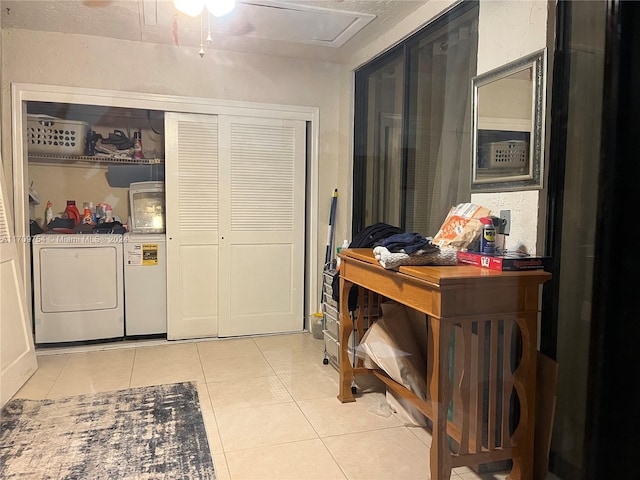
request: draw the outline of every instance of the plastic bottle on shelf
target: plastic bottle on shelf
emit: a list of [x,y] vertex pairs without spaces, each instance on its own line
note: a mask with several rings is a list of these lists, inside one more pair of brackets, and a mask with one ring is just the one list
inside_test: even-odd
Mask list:
[[114,221],[113,216],[111,205],[105,204],[105,221],[106,223],[110,223]]
[[52,203],[51,201],[47,201],[45,212],[45,226],[49,224],[53,219]]
[[73,219],[75,225],[80,224],[82,220],[78,209],[74,200],[67,200],[67,205],[65,209],[65,213],[67,214],[67,218]]
[[102,203],[98,203],[95,210],[95,223],[98,224],[104,222],[105,216],[105,211],[104,204]]
[[84,208],[83,217],[83,224],[87,224],[89,225],[93,224],[91,211],[89,207],[88,206]]
[[141,159],[143,158],[143,154],[141,138],[141,131],[139,130],[136,132],[134,132],[134,149],[133,158],[136,159]]
[[88,202],[88,206],[91,214],[91,223],[95,225],[97,223],[96,220],[96,211],[93,202]]
[[95,210],[93,202],[83,202],[83,224],[95,224],[96,222]]

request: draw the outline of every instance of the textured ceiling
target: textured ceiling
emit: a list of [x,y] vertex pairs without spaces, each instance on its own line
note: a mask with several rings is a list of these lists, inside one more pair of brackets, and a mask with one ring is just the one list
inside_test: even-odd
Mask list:
[[[326,0],[281,2],[274,0],[237,0],[237,7],[232,13],[221,19],[202,17],[203,38],[211,30],[214,44],[205,47],[242,52],[341,61],[352,52],[374,40],[427,2],[414,0]],[[2,0],[1,20],[3,29],[18,29],[92,35],[125,40],[174,45],[197,50],[201,41],[200,17],[193,19],[175,11],[171,0]]]

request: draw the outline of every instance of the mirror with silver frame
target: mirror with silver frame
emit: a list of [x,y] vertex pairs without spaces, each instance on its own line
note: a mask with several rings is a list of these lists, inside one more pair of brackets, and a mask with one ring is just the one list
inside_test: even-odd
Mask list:
[[491,192],[536,189],[542,188],[544,147],[546,87],[546,48],[486,73],[477,76],[472,79],[473,106],[472,151],[472,169],[471,192]]

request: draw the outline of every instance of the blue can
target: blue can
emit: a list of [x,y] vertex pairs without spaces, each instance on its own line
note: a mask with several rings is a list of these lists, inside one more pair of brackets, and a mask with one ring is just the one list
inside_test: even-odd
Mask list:
[[481,253],[489,255],[494,255],[496,250],[496,229],[493,225],[493,222],[489,219],[490,224],[483,221],[483,225],[481,233],[480,249]]

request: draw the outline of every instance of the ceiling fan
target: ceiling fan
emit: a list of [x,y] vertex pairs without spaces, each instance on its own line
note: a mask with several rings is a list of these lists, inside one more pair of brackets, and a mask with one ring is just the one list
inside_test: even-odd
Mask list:
[[[195,17],[200,16],[201,33],[199,54],[202,58],[206,52],[204,50],[205,40],[203,40],[204,22],[205,17],[207,21],[207,29],[206,44],[210,46],[213,42],[211,30],[211,16],[213,16],[215,21],[220,25],[224,25],[226,34],[234,36],[241,36],[252,32],[255,28],[246,18],[245,11],[241,8],[236,9],[236,0],[173,0],[173,4],[177,11],[191,17]],[[175,44],[178,45],[178,18],[176,14],[174,18],[172,26],[172,32]]]
[[[333,47],[339,47],[372,20],[376,16],[368,13],[359,13],[310,5],[306,1],[284,0],[138,0],[137,7],[130,5],[134,2],[118,0],[76,0],[86,8],[109,11],[113,8],[116,15],[133,15],[139,10],[142,29],[149,28],[151,38],[158,38],[158,34],[163,35],[165,40],[171,39],[175,46],[200,43],[199,55],[203,56],[207,47],[219,39],[219,48],[242,47],[246,45],[255,45],[263,39]],[[252,37],[247,41],[241,41],[233,37]],[[200,42],[195,41],[198,30]]]
[[174,0],[174,5],[176,9],[190,16],[195,17],[202,14],[206,6],[207,11],[216,17],[223,17],[232,11],[235,7],[235,0]]

